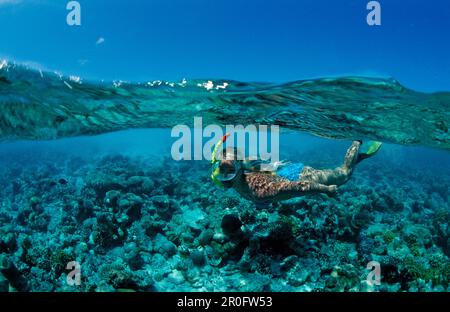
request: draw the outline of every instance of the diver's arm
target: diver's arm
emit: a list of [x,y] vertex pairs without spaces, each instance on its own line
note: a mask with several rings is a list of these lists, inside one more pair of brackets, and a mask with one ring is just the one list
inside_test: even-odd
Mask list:
[[319,193],[324,193],[331,194],[335,192],[337,188],[334,184],[330,186],[308,181],[291,181],[283,179],[280,179],[268,174],[249,174],[246,176],[247,184],[252,193],[253,197],[260,200],[270,199],[275,200],[284,200],[305,195]]

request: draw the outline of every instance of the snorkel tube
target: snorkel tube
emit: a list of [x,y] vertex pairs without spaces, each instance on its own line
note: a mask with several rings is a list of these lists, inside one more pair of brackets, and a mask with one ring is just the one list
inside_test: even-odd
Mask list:
[[212,153],[211,162],[212,167],[212,171],[211,178],[216,185],[221,188],[223,188],[223,185],[219,179],[217,178],[220,172],[219,164],[221,160],[217,159],[217,154],[220,148],[230,135],[230,133],[226,133],[216,144]]

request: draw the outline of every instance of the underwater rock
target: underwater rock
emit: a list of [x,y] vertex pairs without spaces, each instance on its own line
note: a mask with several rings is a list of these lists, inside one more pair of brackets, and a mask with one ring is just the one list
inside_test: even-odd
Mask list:
[[221,244],[225,243],[227,240],[226,236],[221,232],[217,232],[216,234],[215,232],[212,238],[214,242],[217,242]]
[[23,262],[31,267],[37,267],[49,272],[51,271],[51,266],[49,262],[50,256],[51,256],[51,252],[49,248],[45,246],[46,244],[37,239],[32,241],[32,237],[25,237],[22,242],[22,246],[23,252],[21,258]]
[[179,237],[179,241],[180,243],[178,245],[181,243],[187,244],[190,245],[194,242],[194,232],[196,236],[197,235],[196,231],[191,228],[190,229],[190,230],[183,232]]
[[113,190],[106,192],[104,200],[105,205],[114,209],[117,209],[118,207],[118,202],[121,195],[121,192],[120,192],[116,190]]
[[203,250],[199,249],[196,249],[190,252],[190,258],[195,266],[199,266],[200,267],[206,264],[206,258],[204,253]]
[[286,271],[287,271],[293,268],[299,261],[299,260],[298,256],[294,255],[292,255],[283,259],[283,260],[280,264],[280,266],[281,270]]
[[358,244],[358,251],[362,261],[365,263],[367,263],[373,260],[372,253],[374,251],[375,241],[371,238],[364,236],[360,236],[360,240]]
[[409,273],[405,271],[401,272],[398,267],[398,266],[393,263],[392,263],[387,262],[381,263],[381,269],[383,280],[384,281],[391,284],[399,283],[404,285],[405,287],[407,282],[406,280],[410,279]]
[[256,220],[256,214],[257,214],[255,210],[251,208],[252,209],[244,209],[240,214],[241,219],[243,223],[247,224],[251,224],[255,222]]
[[97,287],[95,288],[95,292],[103,293],[101,292],[109,293],[107,292],[111,293],[117,291],[114,287],[109,284],[104,280],[100,280],[102,281],[99,281]]
[[0,253],[3,251],[9,253],[14,252],[17,248],[17,243],[16,236],[12,233],[8,233],[2,238],[0,238]]
[[307,268],[304,268],[300,266],[295,266],[295,268],[289,272],[287,279],[289,284],[295,287],[296,287],[300,286],[306,282],[309,276],[309,272]]
[[202,209],[208,209],[208,207],[212,206],[215,204],[214,199],[209,196],[209,194],[202,194],[201,193],[200,198],[196,198],[195,201],[199,203]]
[[98,213],[97,216],[97,221],[92,232],[91,237],[92,243],[104,247],[111,247],[116,246],[122,243],[126,238],[126,233],[119,226],[115,224],[113,218],[110,214],[104,213]]
[[335,266],[332,271],[329,277],[327,278],[325,286],[327,290],[340,292],[347,291],[358,291],[360,284],[360,278],[357,271],[353,265],[349,264],[345,264],[341,266]]
[[2,273],[0,273],[0,292],[8,292],[9,290],[9,281],[4,277]]
[[122,181],[117,177],[108,175],[103,173],[96,173],[92,175],[94,176],[89,177],[88,180],[87,186],[93,189],[97,197],[98,198],[103,199],[108,191],[115,190],[121,191],[124,190],[124,186],[122,185]]
[[142,257],[138,250],[134,250],[128,255],[127,256],[127,262],[131,270],[136,271],[140,269],[144,266],[145,262]]
[[321,276],[321,263],[317,259],[311,258],[299,258],[295,256],[290,256],[285,259],[283,264],[282,269],[285,274],[288,283],[294,287],[299,287],[303,285],[308,282],[315,283]]
[[201,209],[197,208],[188,208],[183,211],[182,218],[184,223],[189,226],[192,230],[200,232],[203,227],[202,225],[202,221],[206,219],[206,215]]
[[31,197],[29,202],[30,206],[33,210],[37,208],[41,203],[41,199],[39,197],[35,196]]
[[160,234],[157,234],[154,241],[154,249],[161,253],[165,254],[170,257],[176,254],[177,250],[177,246],[172,242],[170,241],[164,236]]
[[[11,222],[14,218],[10,215],[5,212],[0,212],[0,223],[5,224],[10,224]],[[14,206],[15,205],[12,205],[12,209]],[[14,208],[13,210],[15,210]]]
[[147,195],[151,194],[155,187],[155,184],[153,180],[148,177],[142,176],[133,176],[129,178],[128,178],[125,183],[125,187],[128,192],[133,193],[138,195],[142,195],[146,194]]
[[110,285],[116,289],[134,289],[138,288],[137,285],[136,279],[134,275],[127,265],[120,260],[118,260],[113,263],[104,265],[100,267],[100,276]]
[[414,213],[418,213],[422,211],[423,211],[425,202],[422,200],[415,200],[411,205],[411,209]]
[[118,206],[119,212],[128,216],[128,220],[125,221],[127,222],[122,222],[120,223],[124,223],[128,225],[134,221],[140,219],[141,217],[141,209],[143,205],[143,201],[142,198],[132,193],[128,193],[126,194],[121,196],[118,202]]
[[13,262],[9,258],[4,255],[0,255],[0,275],[3,275],[16,290],[21,291],[28,291],[29,289],[28,281],[17,268]]
[[245,251],[249,244],[249,239],[245,238],[243,238],[238,240],[232,241],[225,243],[222,247],[222,253],[220,254],[222,258],[222,260],[226,262],[226,261],[230,260],[235,261],[239,261],[242,257],[243,256]]
[[238,263],[238,265],[240,269],[241,272],[252,272],[252,261],[253,261],[249,248],[245,248],[244,252]]
[[246,292],[268,292],[272,291],[271,286],[271,277],[267,275],[257,274],[253,274],[249,276],[248,274],[244,274],[240,280],[239,285],[240,286],[236,287],[239,291]]
[[293,234],[292,225],[286,220],[280,220],[273,223],[269,224],[263,232],[255,233],[259,240],[260,251],[271,254],[276,254],[289,255],[293,253],[292,248],[289,246],[293,238]]
[[151,200],[159,216],[165,221],[170,221],[170,220],[174,214],[180,210],[179,204],[174,200],[168,197],[170,196],[166,195],[158,195],[152,197]]
[[73,212],[72,211],[72,215],[75,215],[76,220],[80,223],[89,218],[93,217],[94,215],[94,203],[89,199],[81,199],[79,200],[78,200]]
[[164,234],[164,229],[167,223],[161,220],[157,220],[152,217],[148,216],[144,216],[141,220],[141,225],[145,232],[149,237],[153,237],[157,235],[155,234],[161,233],[159,234]]
[[143,203],[142,198],[132,193],[128,193],[123,196],[122,195],[118,203],[118,204],[120,211],[126,211],[132,209],[139,209],[142,207]]
[[226,209],[226,208],[230,209],[234,208],[240,204],[240,203],[239,199],[234,196],[225,196],[221,198],[221,203],[223,208]]
[[57,278],[64,272],[65,272],[67,264],[72,261],[76,260],[74,256],[69,252],[64,250],[57,250],[52,253],[50,260],[51,268],[52,273],[55,278]]
[[172,266],[173,268],[182,272],[186,272],[190,270],[193,270],[194,268],[192,265],[192,260],[191,262],[189,258],[178,256],[180,255],[175,255],[172,259],[168,260],[172,262]]
[[[401,211],[404,209],[404,206],[402,202],[398,200],[396,200],[396,198],[390,194],[384,192],[380,194],[380,196],[384,201],[385,204],[381,207],[386,208],[387,208],[389,210],[400,212]],[[385,210],[382,211],[386,211],[386,209]]]
[[202,231],[198,238],[198,241],[201,246],[205,246],[209,244],[213,238],[214,234],[214,231],[210,229],[205,229],[207,230]]
[[222,264],[229,260],[238,261],[240,260],[249,244],[249,239],[248,234],[241,230],[242,223],[237,215],[233,214],[228,214],[223,217],[221,223],[222,233],[215,233],[213,236],[213,241],[211,245],[216,251],[218,254],[218,256],[213,258],[218,258],[222,259]]
[[28,227],[34,230],[41,232],[46,232],[50,221],[50,216],[41,209],[37,207],[40,205],[36,205],[33,209],[29,208],[25,208],[20,211],[17,216],[17,222],[24,227]]
[[179,285],[184,283],[185,281],[185,279],[181,271],[177,270],[173,270],[169,275],[168,277],[168,281],[176,285]]
[[234,214],[228,214],[223,217],[221,223],[221,227],[224,234],[229,236],[231,237],[239,235],[241,233],[241,229],[242,223],[238,216]]
[[356,214],[352,216],[351,225],[353,229],[358,231],[359,230],[369,224],[372,218],[371,214],[370,213],[367,209],[363,209]]
[[12,192],[13,196],[15,196],[20,193],[22,187],[21,184],[16,181],[12,181]]

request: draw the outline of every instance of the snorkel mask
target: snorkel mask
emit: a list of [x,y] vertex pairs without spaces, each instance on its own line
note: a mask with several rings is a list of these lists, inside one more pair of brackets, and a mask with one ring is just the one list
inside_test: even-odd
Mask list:
[[225,143],[227,139],[230,135],[230,133],[226,133],[222,138],[222,139],[217,142],[212,153],[212,157],[211,161],[212,167],[212,171],[211,178],[216,185],[224,189],[226,183],[234,180],[240,171],[241,165],[236,161],[230,161],[228,166],[223,166],[226,168],[221,168],[221,160],[217,159],[217,154],[222,145]]

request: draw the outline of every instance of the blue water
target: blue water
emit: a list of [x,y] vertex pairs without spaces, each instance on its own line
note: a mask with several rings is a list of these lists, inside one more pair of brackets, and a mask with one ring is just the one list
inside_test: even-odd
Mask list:
[[[178,81],[184,78],[218,78],[253,81],[283,82],[321,77],[355,75],[393,77],[413,89],[426,92],[450,90],[448,51],[450,44],[446,39],[450,25],[450,11],[446,0],[436,0],[431,3],[423,0],[410,0],[406,3],[401,0],[380,1],[382,6],[382,26],[370,28],[366,22],[368,0],[342,0],[331,3],[327,0],[290,0],[270,1],[246,0],[191,1],[175,0],[130,1],[108,0],[81,1],[81,26],[69,27],[66,23],[66,1],[53,2],[49,0],[0,5],[0,28],[4,30],[0,44],[0,57],[21,61],[46,69],[97,80],[151,81],[156,79]],[[98,38],[104,38],[104,43],[96,45]]]
[[[81,137],[51,141],[23,141],[4,143],[0,152],[1,244],[2,258],[12,262],[21,275],[9,281],[9,290],[72,291],[115,291],[123,288],[140,291],[258,291],[270,289],[276,291],[307,291],[316,290],[339,291],[359,290],[412,291],[446,290],[448,279],[448,258],[449,178],[450,158],[447,151],[384,144],[377,156],[360,164],[349,182],[340,188],[336,196],[307,196],[272,206],[258,206],[241,198],[233,191],[225,191],[216,187],[209,178],[209,163],[205,161],[174,161],[169,157],[173,140],[168,129],[132,130],[90,137]],[[287,133],[280,136],[281,159],[319,168],[333,168],[339,165],[350,142],[324,139],[297,133]],[[64,263],[76,260],[83,266],[82,283],[79,287],[66,285]],[[367,261],[381,262],[384,281],[380,286],[367,286],[364,281]],[[238,216],[242,223],[241,236],[232,238],[222,234],[221,218],[230,214]],[[261,245],[249,256],[248,238],[259,240]],[[339,272],[346,277],[330,277],[329,270]]]
[[[366,25],[367,1],[213,1],[81,1],[82,26],[67,26],[65,1],[0,1],[0,183],[0,291],[306,291],[450,291],[450,134],[450,71],[448,31],[450,27],[450,12],[446,1],[382,1],[382,26]],[[280,125],[280,161],[286,162],[284,175],[293,181],[304,165],[319,169],[331,169],[341,165],[348,147],[355,139],[383,141],[382,149],[373,157],[358,164],[351,177],[336,193],[301,196],[285,201],[260,204],[244,199],[234,190],[220,188],[211,181],[211,161],[175,161],[171,154],[173,125],[192,126],[194,117],[203,117],[204,125]],[[368,262],[381,266],[381,285],[374,285],[368,280]],[[81,267],[80,281],[68,282],[69,264]]]

